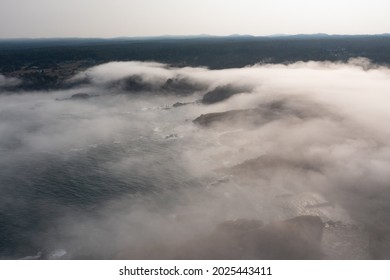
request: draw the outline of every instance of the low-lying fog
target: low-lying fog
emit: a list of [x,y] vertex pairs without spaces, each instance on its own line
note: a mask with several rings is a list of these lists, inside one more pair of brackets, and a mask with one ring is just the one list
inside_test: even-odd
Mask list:
[[211,70],[203,68],[173,68],[160,63],[114,62],[91,68],[67,81],[68,90],[33,92],[7,92],[8,85],[17,85],[18,81],[0,76],[0,258],[124,259],[231,258],[323,259],[390,258],[390,100],[390,68],[376,66],[361,57],[346,63],[303,62],[286,65],[256,65],[239,69]]

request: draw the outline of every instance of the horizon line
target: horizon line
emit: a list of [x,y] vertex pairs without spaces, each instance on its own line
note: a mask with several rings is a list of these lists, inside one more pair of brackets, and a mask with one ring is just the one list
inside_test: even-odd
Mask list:
[[206,34],[175,35],[171,34],[159,35],[130,36],[101,37],[83,37],[79,36],[49,37],[7,37],[1,38],[0,36],[0,41],[11,40],[50,40],[73,39],[98,39],[102,40],[135,39],[159,39],[168,38],[174,39],[199,38],[219,38],[240,37],[263,38],[275,38],[282,37],[311,36],[325,37],[338,36],[351,36],[349,37],[357,36],[390,36],[390,33],[356,34],[340,34],[318,33],[299,33],[293,34],[277,33],[275,34],[263,35],[241,34],[220,35]]

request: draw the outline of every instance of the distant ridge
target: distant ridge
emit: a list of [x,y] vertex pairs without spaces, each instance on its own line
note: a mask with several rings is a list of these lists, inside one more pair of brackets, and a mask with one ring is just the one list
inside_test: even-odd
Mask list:
[[186,39],[214,39],[235,38],[251,38],[255,39],[278,38],[318,38],[341,37],[363,37],[390,36],[390,33],[374,34],[329,34],[325,33],[303,34],[289,34],[277,33],[279,34],[263,35],[240,34],[222,35],[212,35],[208,34],[188,35],[170,35],[148,36],[125,36],[108,38],[90,37],[52,37],[44,38],[46,37],[38,38],[0,38],[0,42],[12,41],[16,42],[29,41],[43,41],[47,42],[60,41],[80,41],[78,42],[87,41],[99,41],[103,42],[112,41],[128,41],[132,40],[136,41],[161,40],[167,40],[171,39],[175,40]]
[[267,36],[255,36],[244,34],[233,34],[226,36],[216,36],[204,34],[184,36],[168,35],[152,37],[84,38],[58,38],[24,39],[0,40],[0,73],[13,73],[19,69],[31,65],[46,69],[65,62],[84,61],[88,67],[111,61],[156,61],[179,67],[186,66],[195,66],[207,67],[213,69],[237,68],[260,63],[290,63],[300,61],[341,61],[345,62],[354,57],[365,57],[375,63],[383,65],[390,65],[390,34],[366,35],[332,35],[321,33],[315,34],[301,34],[289,35],[279,34]]

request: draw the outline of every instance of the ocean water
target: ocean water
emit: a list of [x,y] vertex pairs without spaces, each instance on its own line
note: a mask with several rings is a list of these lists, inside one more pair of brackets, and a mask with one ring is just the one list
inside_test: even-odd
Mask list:
[[[17,104],[7,116],[8,120],[3,121],[3,132],[1,136],[0,179],[1,184],[0,225],[0,257],[6,259],[21,258],[30,255],[34,256],[40,252],[46,256],[59,249],[54,244],[65,238],[60,231],[53,234],[54,229],[61,226],[61,221],[70,217],[84,215],[92,216],[109,202],[126,197],[130,204],[138,198],[160,206],[162,211],[174,196],[169,194],[185,188],[196,188],[199,184],[179,162],[186,138],[174,132],[180,127],[175,124],[185,121],[180,114],[176,114],[177,123],[171,124],[172,113],[160,99],[150,101],[133,100],[123,96],[103,97],[82,101],[59,101],[49,94],[25,97],[28,101],[22,104]],[[91,121],[94,126],[94,117],[103,122],[99,132],[89,127]],[[112,106],[124,101],[126,105],[126,112],[118,112]],[[51,106],[58,106],[59,112],[52,111]],[[79,109],[89,110],[88,114]],[[3,110],[2,115],[9,113]],[[101,114],[100,110],[108,110]],[[111,99],[117,99],[113,104]],[[35,104],[40,104],[37,110]]]

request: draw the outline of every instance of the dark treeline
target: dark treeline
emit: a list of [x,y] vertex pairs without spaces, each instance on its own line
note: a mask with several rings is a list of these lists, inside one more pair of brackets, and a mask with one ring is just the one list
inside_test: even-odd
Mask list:
[[321,61],[345,61],[352,57],[364,56],[376,63],[383,64],[390,64],[390,35],[355,36],[298,35],[296,36],[266,37],[236,36],[228,37],[161,38],[127,39],[61,39],[39,40],[0,40],[0,72],[9,73],[27,65],[33,65],[43,68],[52,67],[62,62],[86,60],[96,64],[111,61],[128,61],[132,60],[147,61],[158,61],[177,66],[206,66],[213,69],[240,67],[257,63],[281,63],[312,60]]

